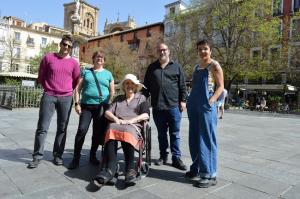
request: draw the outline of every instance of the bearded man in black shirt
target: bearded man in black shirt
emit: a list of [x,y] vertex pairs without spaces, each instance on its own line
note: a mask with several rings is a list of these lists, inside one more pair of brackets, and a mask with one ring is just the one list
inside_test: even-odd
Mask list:
[[180,140],[180,131],[181,113],[186,107],[186,95],[187,97],[184,73],[181,66],[170,59],[170,52],[168,46],[164,43],[160,43],[157,47],[157,52],[159,57],[158,60],[149,65],[146,72],[144,82],[146,89],[143,90],[144,95],[148,98],[151,94],[151,102],[154,122],[157,128],[160,154],[160,158],[154,162],[157,165],[167,164],[168,156],[167,150],[169,145],[167,133],[169,129],[170,143],[170,147],[172,155],[172,166],[181,170],[185,170],[187,169],[181,159]]

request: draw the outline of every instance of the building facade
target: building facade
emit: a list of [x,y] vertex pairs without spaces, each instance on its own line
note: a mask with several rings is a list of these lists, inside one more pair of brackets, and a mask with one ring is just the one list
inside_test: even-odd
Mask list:
[[[95,7],[96,6],[91,5],[84,0],[79,0],[79,11],[79,19],[80,17],[79,25],[79,29],[78,31],[81,36],[88,37],[86,38],[91,37],[98,36],[98,22],[99,8]],[[76,9],[76,2],[72,2],[70,3],[64,4],[64,29],[70,32],[73,32],[72,16],[74,16]]]
[[1,66],[1,72],[24,72],[31,73],[30,59],[38,55],[42,48],[52,43],[59,47],[59,43],[63,34],[70,34],[69,32],[59,28],[51,26],[46,23],[35,23],[27,25],[24,21],[15,17],[10,16],[8,17],[3,17],[2,22],[8,24],[8,28],[6,28],[6,35],[7,36],[3,37],[1,54],[0,60]]
[[[162,22],[151,24],[132,29],[121,31],[119,31],[101,36],[90,38],[86,44],[81,45],[80,50],[80,58],[81,62],[83,62],[92,64],[92,55],[95,51],[100,50],[104,51],[106,55],[106,59],[110,57],[112,59],[106,61],[106,62],[110,61],[111,64],[116,63],[115,60],[120,59],[121,65],[124,67],[132,67],[135,73],[141,78],[143,78],[146,66],[153,61],[156,57],[156,48],[157,42],[163,39],[164,27]],[[116,71],[112,71],[113,73]]]
[[108,20],[106,20],[104,28],[104,35],[109,34],[116,32],[118,32],[133,29],[137,27],[137,26],[133,18],[134,17],[128,16],[128,20],[123,22],[120,22],[118,17],[117,22],[113,23],[109,23]]

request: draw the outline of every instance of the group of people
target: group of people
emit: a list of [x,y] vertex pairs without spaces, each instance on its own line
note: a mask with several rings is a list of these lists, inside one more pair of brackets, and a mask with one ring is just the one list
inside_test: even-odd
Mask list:
[[170,58],[170,50],[164,42],[158,44],[157,49],[158,59],[147,67],[143,85],[134,74],[127,74],[119,84],[124,94],[114,97],[115,92],[113,74],[104,68],[105,54],[101,51],[95,52],[92,57],[93,67],[81,70],[77,61],[70,56],[73,42],[71,36],[62,36],[59,53],[50,53],[44,56],[40,65],[38,80],[45,90],[41,100],[38,123],[34,141],[33,160],[29,163],[28,168],[37,168],[43,158],[45,140],[54,111],[57,111],[57,128],[53,150],[53,164],[58,165],[63,165],[62,157],[65,145],[68,123],[73,101],[75,101],[75,110],[79,115],[79,123],[74,144],[74,156],[68,168],[75,169],[79,166],[81,150],[90,124],[93,119],[93,134],[89,160],[91,164],[99,165],[99,161],[96,156],[98,145],[104,145],[105,164],[93,180],[98,184],[112,183],[117,171],[117,141],[121,142],[125,159],[125,183],[134,185],[137,175],[134,163],[134,153],[141,145],[141,138],[142,122],[148,120],[150,116],[150,111],[147,98],[151,95],[151,102],[153,119],[157,129],[160,157],[154,162],[157,166],[168,163],[169,147],[171,152],[172,166],[183,171],[188,169],[181,159],[180,138],[180,127],[182,112],[187,108],[189,123],[189,146],[192,163],[189,170],[185,174],[186,179],[191,179],[199,178],[195,186],[204,188],[217,184],[217,142],[216,138],[217,116],[217,102],[224,88],[223,73],[219,63],[211,57],[212,50],[207,40],[200,40],[196,46],[200,62],[194,68],[191,91],[187,97],[184,72],[181,66]]

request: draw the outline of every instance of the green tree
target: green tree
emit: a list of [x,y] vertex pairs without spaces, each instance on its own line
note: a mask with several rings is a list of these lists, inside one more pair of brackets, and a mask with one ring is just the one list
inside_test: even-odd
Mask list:
[[31,71],[33,74],[37,74],[39,67],[41,61],[45,54],[49,53],[50,52],[56,52],[58,49],[57,44],[56,44],[53,42],[49,44],[44,47],[42,47],[40,53],[34,57],[29,60],[29,63],[31,67]]
[[[270,62],[270,55],[269,50],[271,45],[281,45],[281,41],[280,22],[278,18],[272,17],[272,0],[263,1],[259,0],[192,0],[193,11],[193,15],[197,15],[201,22],[197,24],[202,32],[202,36],[212,42],[213,46],[213,57],[219,61],[224,71],[224,76],[227,81],[226,87],[230,88],[233,81],[245,78],[250,79],[272,79],[277,73],[281,71],[283,66],[281,56],[274,56]],[[254,47],[258,47],[260,50],[253,51]]]

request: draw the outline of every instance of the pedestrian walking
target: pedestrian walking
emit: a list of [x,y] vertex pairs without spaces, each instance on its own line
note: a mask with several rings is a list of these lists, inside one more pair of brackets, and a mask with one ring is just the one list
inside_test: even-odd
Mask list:
[[87,68],[82,70],[80,79],[78,85],[76,86],[74,98],[75,102],[75,109],[76,113],[80,116],[79,121],[78,129],[75,137],[74,150],[74,154],[73,159],[68,168],[69,169],[76,169],[79,165],[82,147],[90,124],[93,119],[93,127],[92,142],[90,151],[89,162],[95,165],[99,165],[99,161],[96,157],[97,150],[99,145],[104,143],[104,136],[107,124],[104,113],[113,97],[115,92],[114,85],[114,80],[111,72],[104,68],[105,58],[105,54],[101,51],[95,51],[92,57],[93,65],[91,68]]
[[35,137],[33,155],[33,160],[29,163],[28,168],[37,168],[44,154],[44,146],[51,119],[56,109],[57,114],[57,128],[53,150],[53,163],[56,165],[62,165],[63,161],[62,156],[64,151],[67,132],[67,128],[72,105],[72,99],[73,91],[80,77],[80,68],[78,62],[70,56],[73,41],[70,35],[64,35],[60,43],[60,49],[58,53],[49,53],[44,56],[40,64],[38,76],[38,82],[42,85],[44,92],[40,102],[39,117]]
[[160,158],[154,162],[156,165],[167,164],[169,143],[168,138],[168,132],[169,130],[170,142],[170,147],[172,155],[172,165],[181,170],[186,170],[186,167],[181,159],[180,140],[180,134],[181,112],[186,108],[186,89],[184,72],[179,64],[170,59],[170,52],[168,46],[164,43],[160,43],[157,47],[157,51],[159,58],[154,62],[148,66],[145,76],[144,84],[147,89],[142,90],[146,96],[151,95],[151,102],[154,122],[157,128],[160,154]]
[[217,184],[217,142],[216,138],[217,116],[217,105],[216,101],[224,89],[223,74],[222,68],[218,62],[211,58],[211,53],[212,53],[210,44],[206,40],[197,41],[197,49],[200,60],[199,64],[196,65],[193,73],[192,82],[192,89],[187,101],[187,109],[189,121],[189,147],[192,160],[193,161],[189,171],[185,173],[185,178],[189,179],[193,179],[200,176],[200,180],[194,185],[202,188],[211,186]]

